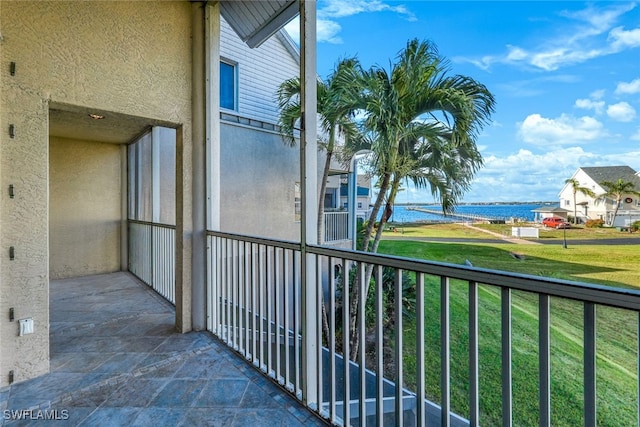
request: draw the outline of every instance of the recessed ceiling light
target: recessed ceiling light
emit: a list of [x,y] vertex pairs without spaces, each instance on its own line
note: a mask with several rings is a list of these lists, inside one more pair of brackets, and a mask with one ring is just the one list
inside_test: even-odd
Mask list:
[[95,114],[89,114],[89,117],[95,120],[98,120],[106,118],[104,117],[106,116]]

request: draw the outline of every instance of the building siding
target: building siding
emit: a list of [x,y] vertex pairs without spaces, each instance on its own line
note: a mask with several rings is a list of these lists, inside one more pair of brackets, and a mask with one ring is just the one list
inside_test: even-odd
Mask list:
[[220,49],[222,58],[237,63],[238,82],[237,93],[237,113],[246,117],[271,123],[277,123],[279,114],[276,95],[279,85],[285,80],[299,75],[299,68],[297,60],[290,52],[277,34],[265,41],[259,48],[251,49],[238,38],[226,21],[221,18],[221,45]]

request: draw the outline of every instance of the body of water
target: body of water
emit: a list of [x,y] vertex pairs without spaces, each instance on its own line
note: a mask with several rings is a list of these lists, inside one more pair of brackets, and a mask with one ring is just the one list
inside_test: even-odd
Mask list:
[[[509,220],[516,217],[522,221],[533,221],[535,217],[533,210],[544,206],[549,208],[549,204],[512,204],[486,205],[463,205],[456,207],[455,213],[477,215],[494,219],[500,219]],[[464,220],[455,217],[431,214],[415,210],[411,210],[411,208],[419,208],[441,212],[442,210],[441,206],[430,205],[405,207],[407,206],[395,206],[391,221],[398,222],[431,222],[435,221],[446,222],[459,222]]]

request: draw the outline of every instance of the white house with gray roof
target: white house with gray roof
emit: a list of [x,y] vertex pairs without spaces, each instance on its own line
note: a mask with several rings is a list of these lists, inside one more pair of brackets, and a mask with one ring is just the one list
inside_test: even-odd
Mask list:
[[568,210],[572,216],[576,206],[577,222],[585,222],[590,219],[601,219],[616,226],[626,226],[631,222],[640,220],[640,199],[635,195],[631,194],[624,196],[615,219],[611,218],[616,208],[616,200],[611,198],[605,198],[601,196],[607,192],[600,184],[604,181],[615,182],[619,179],[634,183],[636,190],[640,192],[640,177],[638,172],[628,166],[607,166],[603,167],[581,167],[570,177],[577,181],[580,187],[588,188],[596,194],[594,198],[578,191],[575,197],[575,207],[573,190],[571,184],[565,184],[559,194],[560,207]]

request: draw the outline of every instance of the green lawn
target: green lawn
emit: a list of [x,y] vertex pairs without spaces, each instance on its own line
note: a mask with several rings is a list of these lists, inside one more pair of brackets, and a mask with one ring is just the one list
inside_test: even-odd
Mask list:
[[[640,246],[589,246],[571,245],[565,250],[561,245],[457,244],[389,240],[381,242],[380,253],[462,264],[467,258],[476,266],[572,280],[592,282],[616,286],[639,287],[640,279],[637,261],[640,257]],[[608,426],[637,425],[637,313],[598,306],[597,311],[597,349],[598,424]],[[552,330],[552,424],[562,426],[583,425],[582,388],[582,330],[583,306],[576,302],[555,298],[551,302]],[[514,426],[538,425],[538,349],[537,296],[522,292],[512,292]],[[500,290],[494,287],[481,285],[479,315],[480,345],[481,425],[499,425],[501,416],[500,347]],[[451,284],[451,346],[452,410],[463,416],[468,415],[468,287],[466,283],[453,280]],[[439,279],[434,276],[426,279],[425,314],[426,329],[424,358],[427,368],[426,386],[429,398],[439,402],[440,348],[440,320]],[[407,319],[404,325],[405,359],[405,386],[415,388],[416,334],[415,319]],[[511,256],[512,251],[525,256],[521,262]]]

